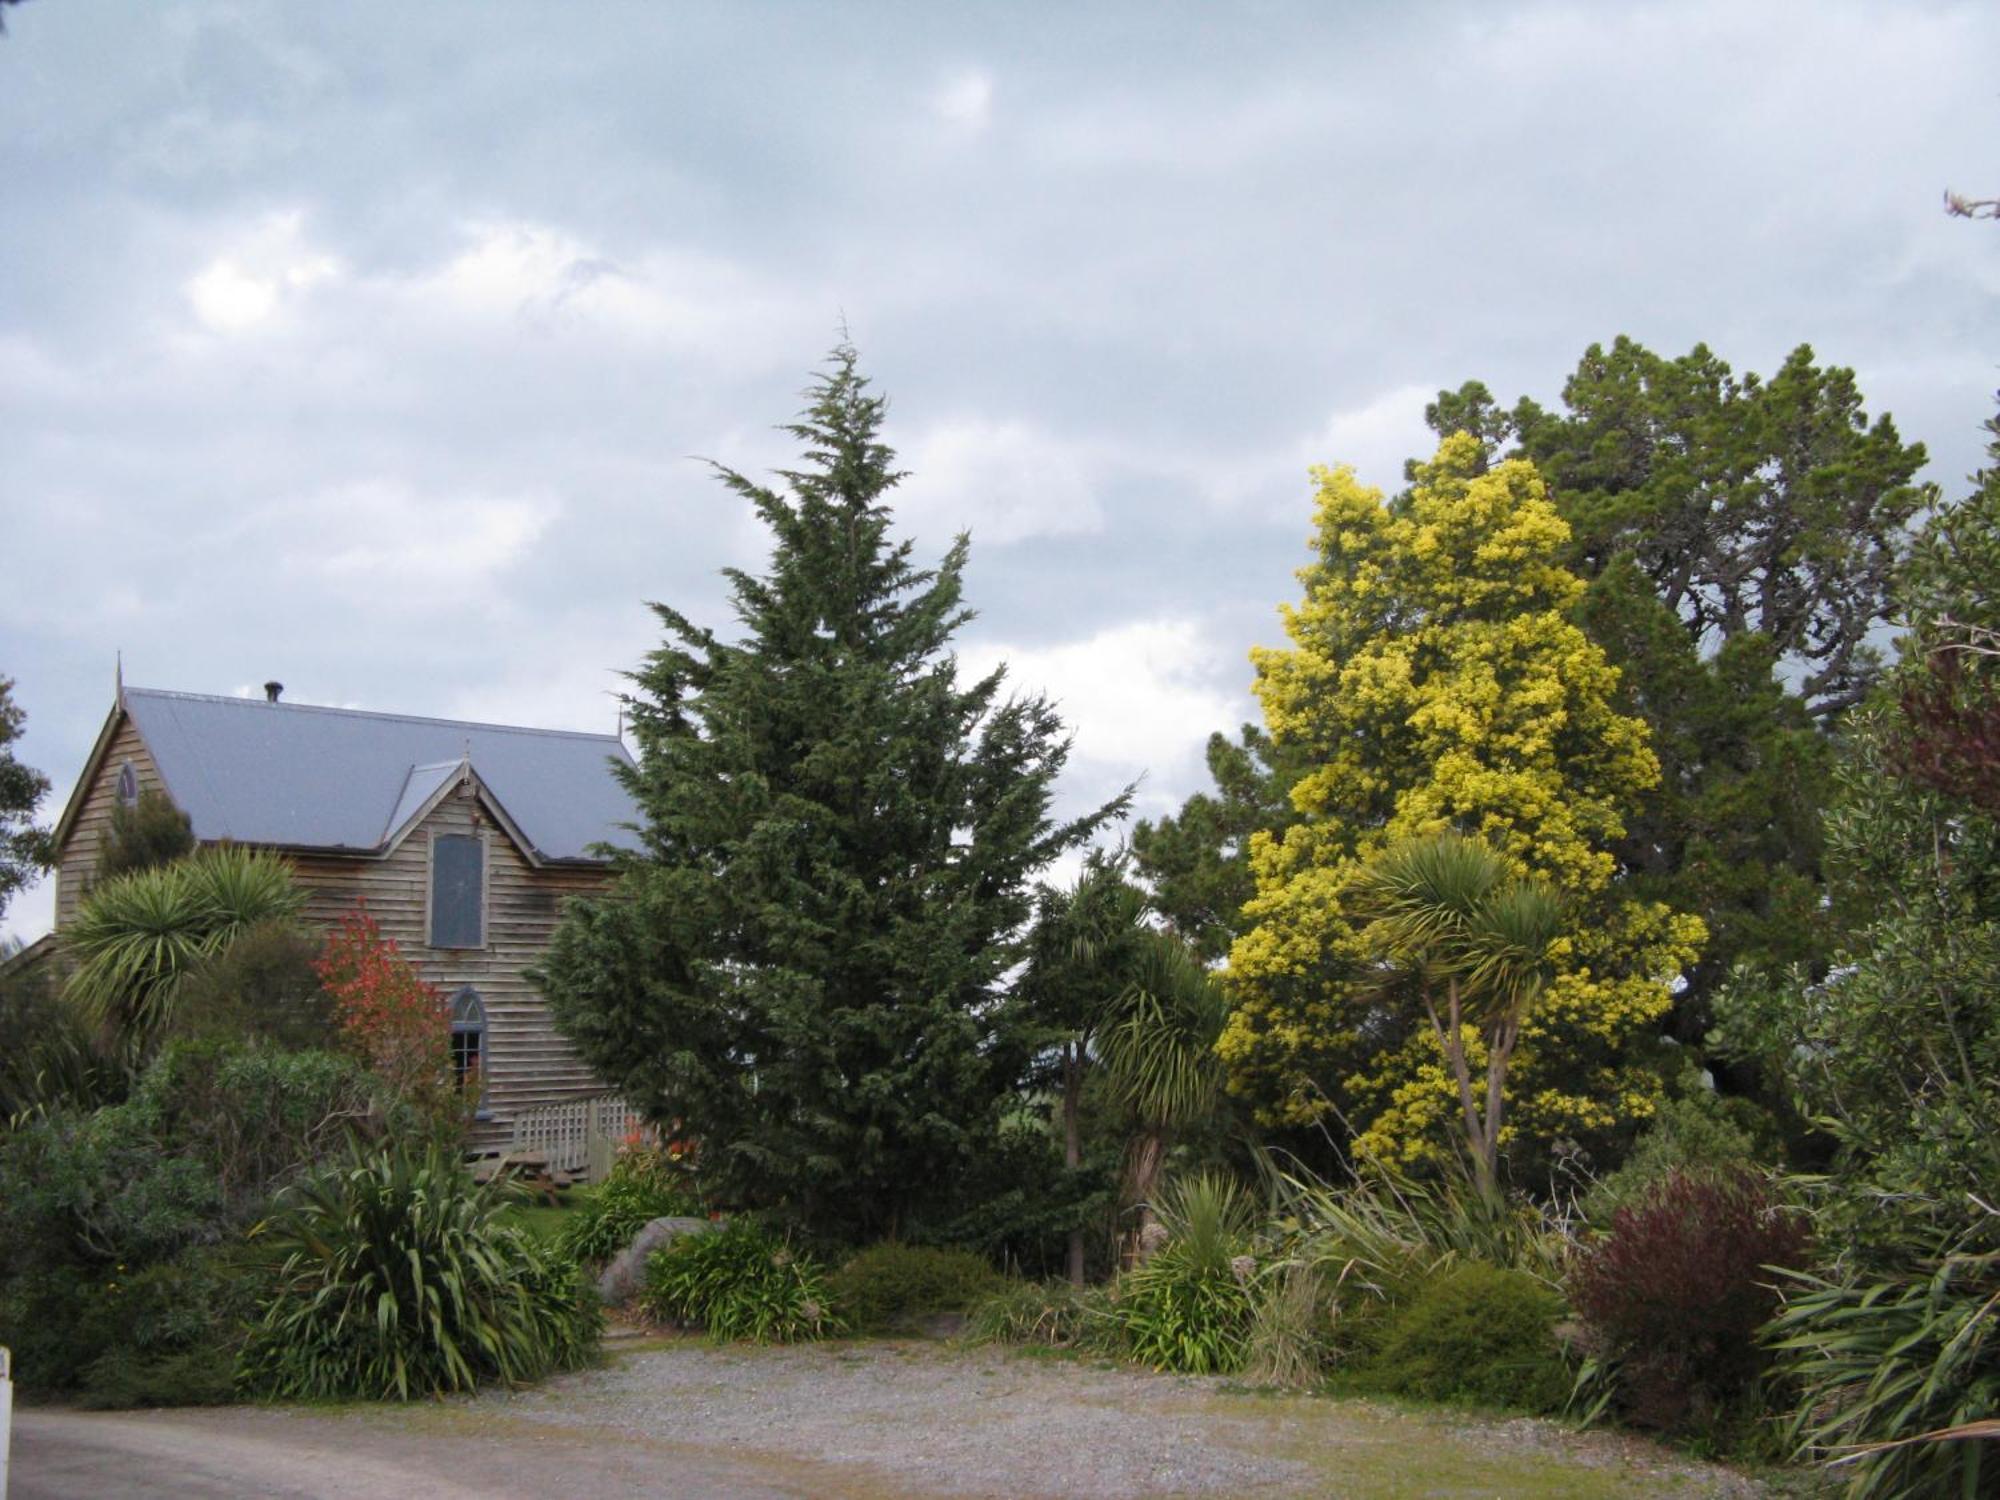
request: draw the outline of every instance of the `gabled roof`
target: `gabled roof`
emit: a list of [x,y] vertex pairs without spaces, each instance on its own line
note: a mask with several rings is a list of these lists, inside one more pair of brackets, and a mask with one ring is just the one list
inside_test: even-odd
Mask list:
[[357,853],[383,852],[449,787],[469,771],[537,860],[592,861],[591,845],[633,846],[624,825],[638,821],[639,812],[611,768],[633,763],[618,737],[441,720],[268,701],[126,688],[121,699],[151,754],[170,797],[190,818],[196,838]]

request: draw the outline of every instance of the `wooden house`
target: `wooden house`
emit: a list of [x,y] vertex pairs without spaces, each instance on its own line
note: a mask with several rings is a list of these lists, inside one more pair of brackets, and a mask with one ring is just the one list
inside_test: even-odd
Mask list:
[[275,682],[262,700],[122,688],[56,829],[56,935],[75,914],[113,808],[158,788],[189,817],[196,840],[269,848],[287,857],[308,897],[308,920],[330,926],[363,900],[387,935],[452,1004],[454,1056],[485,1081],[475,1144],[503,1144],[523,1111],[606,1092],[557,1033],[524,972],[544,954],[564,898],[601,889],[610,873],[598,846],[627,844],[638,812],[613,769],[632,762],[619,737],[440,720],[285,703]]

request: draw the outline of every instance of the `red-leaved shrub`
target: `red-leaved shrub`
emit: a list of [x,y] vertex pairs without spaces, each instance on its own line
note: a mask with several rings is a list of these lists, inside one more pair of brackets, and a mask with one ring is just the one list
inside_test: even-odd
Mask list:
[[365,906],[356,906],[327,937],[315,967],[326,993],[332,998],[335,1023],[342,1043],[386,1083],[394,1095],[444,1125],[463,1112],[465,1100],[450,1063],[450,1007],[439,990],[422,979],[414,965],[402,956],[394,939],[384,936]]
[[1609,1233],[1586,1245],[1573,1258],[1568,1277],[1569,1302],[1585,1325],[1593,1351],[1615,1365],[1621,1398],[1632,1420],[1670,1430],[1706,1426],[1754,1387],[1764,1362],[1756,1337],[1779,1303],[1769,1266],[1798,1267],[1810,1235],[1806,1216],[1774,1202],[1764,1179],[1752,1170],[1697,1174],[1672,1173],[1614,1216]]

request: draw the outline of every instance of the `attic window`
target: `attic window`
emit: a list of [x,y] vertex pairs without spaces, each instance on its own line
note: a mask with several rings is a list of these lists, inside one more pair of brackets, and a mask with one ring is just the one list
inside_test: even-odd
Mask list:
[[432,839],[429,945],[434,948],[480,948],[485,946],[485,916],[484,841],[477,836],[439,834]]
[[117,779],[116,798],[119,806],[129,808],[135,807],[139,798],[139,788],[136,770],[130,759],[121,764]]

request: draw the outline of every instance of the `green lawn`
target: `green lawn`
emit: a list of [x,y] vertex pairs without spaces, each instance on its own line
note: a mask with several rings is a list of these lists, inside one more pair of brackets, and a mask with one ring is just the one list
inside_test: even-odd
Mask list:
[[559,1206],[552,1207],[542,1198],[525,1198],[508,1204],[500,1213],[501,1223],[520,1229],[538,1242],[546,1242],[553,1239],[571,1212],[587,1203],[595,1188],[578,1185],[559,1194]]

